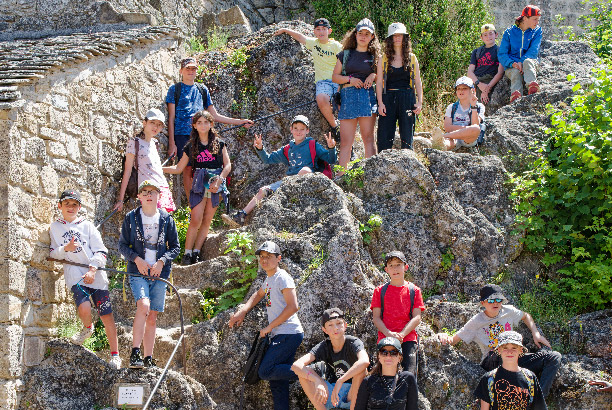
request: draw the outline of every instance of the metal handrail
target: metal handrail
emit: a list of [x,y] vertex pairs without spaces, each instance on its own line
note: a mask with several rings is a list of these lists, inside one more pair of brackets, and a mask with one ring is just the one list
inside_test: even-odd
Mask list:
[[[181,326],[181,335],[171,356],[166,365],[166,366],[154,391],[156,390],[172,360],[177,349],[180,343],[182,346],[182,355],[183,373],[187,376],[186,353],[186,347],[184,337],[184,322],[182,305],[182,301],[179,292],[172,283],[165,279],[159,277],[144,275],[136,273],[127,272],[109,268],[103,268],[101,267],[97,269],[119,274],[145,278],[146,279],[158,280],[164,282],[172,288],[178,297]],[[46,260],[81,267],[89,268],[89,265],[75,262],[47,257]],[[146,407],[142,410],[146,409]]]
[[[146,410],[148,407],[153,397],[153,396],[157,390],[167,372],[169,366],[177,350],[179,345],[182,341],[184,342],[184,334],[181,334],[180,338],[179,338],[178,342],[173,351],[155,386],[151,392],[147,401],[144,406],[142,410]],[[183,344],[184,347],[184,343]]]

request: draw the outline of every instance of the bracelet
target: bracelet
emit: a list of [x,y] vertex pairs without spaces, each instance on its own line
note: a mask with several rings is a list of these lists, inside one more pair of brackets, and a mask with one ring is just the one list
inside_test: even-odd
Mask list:
[[350,84],[352,77],[352,75],[347,76],[349,77],[349,79],[347,83],[348,84]]
[[471,106],[472,109],[476,109],[479,107],[477,106]]

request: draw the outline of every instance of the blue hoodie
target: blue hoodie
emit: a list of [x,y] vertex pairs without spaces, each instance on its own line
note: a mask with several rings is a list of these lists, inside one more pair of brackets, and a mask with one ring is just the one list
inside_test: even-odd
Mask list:
[[539,54],[539,50],[542,38],[542,30],[539,25],[534,29],[530,28],[523,32],[518,26],[514,25],[505,30],[498,52],[498,61],[506,68],[511,68],[514,62],[518,62],[522,63],[525,59],[537,59]]
[[[284,146],[271,153],[266,152],[265,147],[261,150],[255,150],[264,163],[269,164],[279,163],[288,165],[288,169],[286,175],[297,175],[300,170],[305,166],[310,167],[314,172],[314,166],[311,155],[309,146],[309,142],[313,138],[307,137],[299,144],[295,144],[294,140],[290,140],[288,154],[289,162],[285,156],[284,152]],[[336,148],[326,149],[316,141],[316,158],[319,158],[331,164],[336,163]]]

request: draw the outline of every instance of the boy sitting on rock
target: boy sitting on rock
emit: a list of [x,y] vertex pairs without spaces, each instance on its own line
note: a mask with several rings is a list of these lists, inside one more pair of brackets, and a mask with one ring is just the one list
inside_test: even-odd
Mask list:
[[93,334],[94,329],[91,313],[91,301],[92,299],[104,325],[111,351],[110,365],[118,370],[121,366],[121,360],[119,356],[117,332],[108,291],[108,280],[106,272],[97,269],[106,265],[107,249],[104,245],[100,233],[92,223],[77,215],[81,207],[81,195],[77,190],[66,190],[61,194],[58,205],[63,217],[52,223],[50,227],[50,254],[52,258],[65,260],[88,265],[90,269],[64,264],[64,274],[66,287],[72,292],[78,314],[84,326],[82,330],[70,339],[73,344],[80,345]]
[[481,27],[481,38],[484,44],[480,47],[472,51],[470,62],[467,73],[468,77],[473,80],[476,90],[477,97],[485,104],[488,104],[490,95],[491,95],[496,84],[500,81],[504,74],[504,67],[499,63],[498,56],[498,47],[495,41],[498,34],[493,24],[486,24]]
[[[360,339],[345,334],[347,326],[342,310],[335,307],[324,311],[321,320],[322,329],[326,336],[325,340],[313,347],[310,352],[298,359],[291,368],[298,377],[304,391],[315,408],[319,410],[335,408],[348,409],[354,409],[358,390],[365,375],[365,371],[369,363],[369,358]],[[312,366],[308,366],[312,362],[317,362]]]
[[314,33],[315,37],[307,37],[296,31],[285,28],[280,29],[274,33],[274,35],[287,34],[310,50],[312,54],[315,72],[316,100],[320,111],[327,121],[332,129],[332,134],[335,140],[339,140],[340,136],[339,131],[339,125],[337,125],[330,102],[333,95],[338,91],[339,85],[331,81],[334,68],[337,60],[336,55],[342,51],[342,44],[335,40],[328,37],[333,32],[330,23],[326,18],[320,18],[314,21]]
[[[499,366],[500,358],[496,350],[501,332],[513,330],[521,319],[531,331],[535,345],[539,348],[543,345],[551,347],[547,339],[541,335],[531,315],[508,304],[501,288],[497,285],[487,284],[480,291],[480,302],[484,310],[473,317],[453,336],[443,333],[438,334],[440,343],[453,345],[462,340],[467,343],[475,341],[482,351],[482,358],[481,367],[488,372]],[[561,363],[561,354],[551,350],[541,349],[535,353],[524,353],[518,360],[518,365],[540,375],[540,382],[543,394],[547,396]]]
[[418,337],[416,328],[421,321],[421,312],[425,309],[420,288],[404,279],[406,271],[408,267],[406,258],[402,252],[392,251],[385,256],[385,270],[390,278],[390,282],[375,289],[373,294],[370,308],[373,312],[373,321],[378,330],[378,342],[386,337],[394,337],[400,341],[402,349],[402,367],[416,376],[417,370],[417,356],[418,348],[417,343]]
[[[326,138],[328,148],[327,150],[317,142],[307,136],[309,132],[309,119],[303,115],[298,115],[293,118],[290,130],[294,139],[286,146],[281,148],[269,154],[264,148],[261,135],[255,135],[254,144],[257,153],[264,163],[269,164],[279,163],[288,165],[287,176],[294,175],[303,175],[314,172],[316,168],[317,160],[320,159],[330,164],[336,163],[335,140],[327,133]],[[250,201],[245,208],[237,212],[232,216],[223,213],[222,218],[229,226],[236,228],[245,224],[246,217],[269,192],[274,192],[282,185],[282,179],[269,185],[261,187],[258,192]]]
[[526,350],[522,343],[522,337],[519,333],[512,331],[507,331],[500,334],[496,350],[497,354],[501,356],[502,364],[498,367],[483,375],[474,394],[481,404],[480,410],[503,410],[507,409],[518,410],[546,410],[547,406],[539,383],[532,371],[519,366],[519,360]]

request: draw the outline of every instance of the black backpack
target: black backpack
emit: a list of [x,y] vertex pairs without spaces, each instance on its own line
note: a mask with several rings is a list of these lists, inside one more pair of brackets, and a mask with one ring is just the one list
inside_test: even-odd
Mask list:
[[[409,282],[410,303],[410,307],[409,314],[411,320],[413,316],[412,312],[414,304],[415,292],[415,288],[413,283]],[[388,282],[382,287],[380,295],[381,301],[381,312],[380,316],[381,320],[383,319],[384,307],[384,297],[388,287],[390,284],[390,282]]]
[[258,337],[260,336],[258,331],[254,340],[246,362],[243,368],[243,382],[250,385],[256,384],[260,380],[261,380],[258,374],[258,370],[262,359],[266,352],[269,344],[269,336],[267,335],[263,338]]

